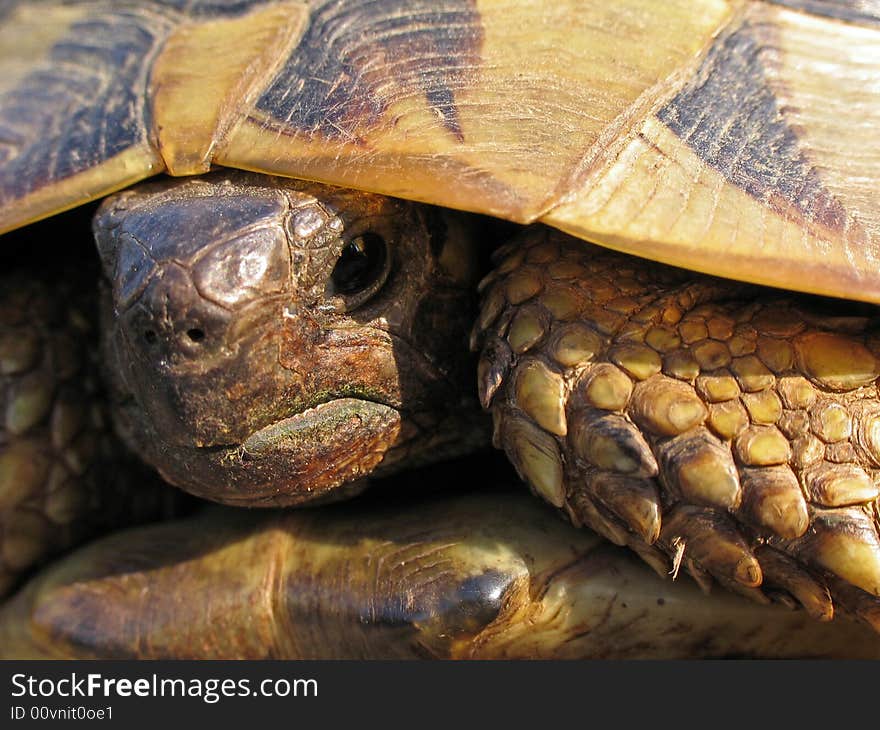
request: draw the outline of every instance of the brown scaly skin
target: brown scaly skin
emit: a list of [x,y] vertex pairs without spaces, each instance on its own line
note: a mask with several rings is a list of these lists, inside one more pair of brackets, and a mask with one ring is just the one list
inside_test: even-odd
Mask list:
[[880,631],[880,488],[880,411],[876,382],[880,369],[877,313],[870,307],[856,308],[795,298],[787,294],[704,277],[593,248],[546,228],[533,228],[496,254],[497,269],[483,282],[483,305],[473,338],[482,345],[479,380],[481,400],[494,416],[494,445],[503,448],[533,490],[564,511],[575,525],[588,525],[617,544],[630,546],[662,575],[685,569],[707,591],[713,580],[756,601],[800,605],[819,620],[830,620],[837,611],[856,616]]
[[[366,485],[361,476],[386,473],[401,464],[445,458],[485,442],[485,429],[468,386],[473,373],[464,335],[475,311],[475,250],[454,214],[366,193],[240,173],[226,173],[199,179],[142,186],[109,198],[96,216],[94,228],[113,302],[104,305],[106,362],[113,381],[116,422],[125,440],[171,483],[210,500],[253,506],[283,506],[348,495]],[[343,279],[353,245],[369,243],[362,274],[353,282]]]
[[79,276],[77,267],[60,267],[49,272],[11,268],[0,280],[0,526],[0,597],[7,593],[27,571],[99,532],[175,512],[176,495],[150,477],[142,466],[124,453],[111,431],[94,358],[98,339],[94,311],[94,268],[77,266],[92,275]]
[[802,612],[752,604],[723,591],[705,597],[692,582],[661,580],[630,554],[585,530],[573,530],[528,494],[504,492],[426,498],[404,484],[412,498],[391,506],[378,498],[317,510],[249,511],[218,507],[189,520],[127,530],[83,548],[49,568],[0,609],[0,658],[455,658],[576,658],[823,657],[875,658],[880,655],[880,636],[852,622],[818,623]]

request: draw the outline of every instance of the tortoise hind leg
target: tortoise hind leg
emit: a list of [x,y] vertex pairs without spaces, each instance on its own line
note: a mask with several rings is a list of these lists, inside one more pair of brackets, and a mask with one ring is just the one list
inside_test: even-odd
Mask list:
[[482,283],[483,303],[473,342],[483,346],[478,378],[482,403],[493,412],[495,446],[503,448],[531,488],[566,513],[575,524],[585,524],[616,543],[630,546],[662,575],[684,569],[706,590],[715,582],[759,601],[800,605],[818,619],[831,620],[835,607],[880,628],[880,530],[877,483],[880,478],[880,408],[875,381],[880,371],[875,330],[880,319],[873,311],[846,316],[817,313],[815,302],[778,292],[699,275],[591,247],[550,229],[535,227],[499,252],[495,271]]

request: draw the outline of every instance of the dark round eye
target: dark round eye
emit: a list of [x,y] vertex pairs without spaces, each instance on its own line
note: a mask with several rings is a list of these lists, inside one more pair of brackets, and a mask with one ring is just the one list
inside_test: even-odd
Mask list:
[[366,232],[350,240],[342,252],[332,273],[331,279],[333,293],[345,297],[349,297],[369,290],[380,283],[386,271],[387,251],[386,243],[382,237],[372,232]]

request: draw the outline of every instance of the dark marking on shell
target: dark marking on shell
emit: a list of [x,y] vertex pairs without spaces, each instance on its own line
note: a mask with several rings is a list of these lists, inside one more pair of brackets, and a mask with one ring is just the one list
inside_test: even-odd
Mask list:
[[[145,143],[152,127],[147,102],[149,68],[160,45],[183,19],[196,18],[232,17],[255,9],[272,0],[154,0],[135,4],[101,3],[89,4],[87,13],[66,32],[20,81],[18,85],[0,96],[0,206],[96,166],[124,151]],[[6,22],[24,2],[0,2],[0,22]]]
[[26,75],[18,86],[0,97],[0,190],[10,198],[18,198],[51,183],[91,168],[142,142],[148,133],[145,104],[146,68],[157,44],[169,32],[170,20],[157,15],[146,15],[130,10],[121,10],[73,24],[65,37],[53,46],[45,62]]
[[191,17],[222,17],[240,15],[263,5],[268,4],[274,0],[153,0],[153,4],[174,8]]
[[811,14],[863,25],[880,25],[880,5],[874,0],[767,0],[775,4],[806,12]]
[[303,132],[360,144],[366,130],[376,123],[395,99],[421,94],[438,117],[443,127],[458,140],[464,139],[454,95],[466,74],[479,65],[483,37],[480,18],[472,0],[390,0],[381,4],[364,0],[330,0],[313,9],[309,27],[284,68],[258,101],[256,107],[291,133]]
[[658,112],[658,117],[708,164],[719,171],[733,184],[747,191],[750,195],[782,213],[793,207],[807,218],[832,230],[842,231],[846,228],[847,215],[843,206],[825,186],[801,147],[797,134],[788,124],[768,81],[766,71],[773,62],[772,29],[747,21],[713,46],[690,82]]

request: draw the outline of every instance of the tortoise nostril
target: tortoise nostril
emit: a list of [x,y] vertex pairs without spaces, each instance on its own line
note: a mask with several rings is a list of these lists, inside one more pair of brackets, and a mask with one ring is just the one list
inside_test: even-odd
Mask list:
[[199,328],[190,328],[186,333],[190,340],[195,343],[201,342],[205,337],[205,333],[203,329]]
[[157,335],[155,331],[151,329],[146,329],[143,333],[144,340],[151,345],[156,343],[157,339]]

